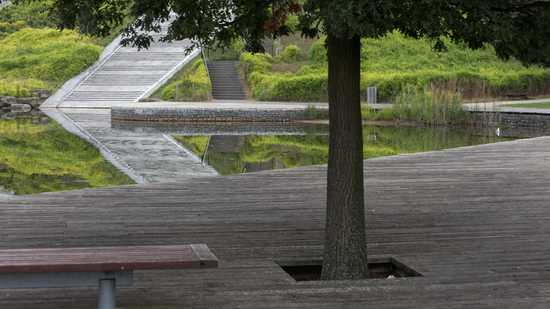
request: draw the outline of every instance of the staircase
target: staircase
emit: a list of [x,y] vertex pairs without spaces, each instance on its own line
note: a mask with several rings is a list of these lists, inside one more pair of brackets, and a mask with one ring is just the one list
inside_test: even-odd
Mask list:
[[209,142],[207,151],[210,152],[233,153],[238,153],[237,148],[239,141],[240,136],[236,135],[212,135]]
[[230,100],[244,100],[246,98],[236,67],[236,62],[232,61],[208,61],[207,64],[211,82],[212,84],[212,95],[214,99],[219,100],[227,99]]
[[272,44],[270,39],[269,37],[265,37],[262,41],[262,45],[264,48],[265,52],[273,57],[275,57],[275,51]]

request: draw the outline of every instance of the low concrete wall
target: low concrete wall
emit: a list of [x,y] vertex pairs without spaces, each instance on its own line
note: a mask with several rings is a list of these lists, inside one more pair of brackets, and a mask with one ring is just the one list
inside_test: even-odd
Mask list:
[[114,106],[111,109],[111,120],[140,121],[181,122],[185,123],[202,122],[276,122],[286,123],[298,121],[306,119],[306,109],[294,108],[296,109],[272,108],[192,108],[177,108],[173,107],[153,108]]

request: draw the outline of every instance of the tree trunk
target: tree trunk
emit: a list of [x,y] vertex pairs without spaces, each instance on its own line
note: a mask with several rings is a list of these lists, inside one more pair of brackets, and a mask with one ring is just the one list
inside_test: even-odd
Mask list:
[[329,114],[330,126],[327,195],[326,228],[322,280],[336,280],[368,278],[368,270],[364,207],[363,166],[363,145],[360,102],[360,38],[356,36],[350,39],[346,36],[338,37],[328,34],[327,41],[329,72],[328,78],[329,100]]

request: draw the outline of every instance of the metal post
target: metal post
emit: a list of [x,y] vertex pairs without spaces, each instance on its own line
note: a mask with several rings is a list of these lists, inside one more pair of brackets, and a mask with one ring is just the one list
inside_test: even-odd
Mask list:
[[195,99],[195,90],[194,83],[192,83],[193,97],[193,102]]
[[263,87],[262,96],[266,95],[265,94],[265,88],[266,84],[264,83],[263,82]]
[[375,87],[368,87],[367,90],[367,103],[372,104],[376,104],[377,102],[377,88]]
[[174,101],[177,102],[178,98],[178,83],[176,83],[175,99]]
[[208,91],[206,84],[207,83],[202,83],[204,84],[207,97],[207,100],[209,100],[209,96]]
[[116,309],[116,279],[99,279],[99,290],[98,305],[98,309]]

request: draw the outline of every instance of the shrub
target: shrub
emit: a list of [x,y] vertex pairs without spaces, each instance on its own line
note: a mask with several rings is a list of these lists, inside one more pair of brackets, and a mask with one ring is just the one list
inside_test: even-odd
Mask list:
[[281,60],[288,63],[293,62],[300,61],[302,57],[302,52],[300,48],[299,48],[295,45],[290,45],[285,48],[284,52],[280,55]]
[[274,60],[269,54],[263,53],[254,54],[248,53],[244,53],[240,60],[241,65],[244,69],[245,74],[247,76],[253,72],[256,72],[261,74],[265,74],[274,70],[271,64]]
[[320,65],[325,66],[328,62],[327,55],[327,51],[325,47],[325,43],[326,37],[323,37],[316,42],[311,46],[309,51],[308,54],[310,62],[315,65]]
[[23,21],[18,21],[14,23],[4,23],[0,22],[0,40],[1,40],[13,33],[14,33],[20,30],[25,27],[25,22]]
[[[165,87],[160,97],[164,100],[175,100],[176,90],[176,84],[178,88],[178,96],[177,101],[204,101],[211,97],[211,84],[206,68],[202,59],[198,59],[193,65],[192,69],[180,79]],[[193,96],[193,86],[194,85],[195,92]]]
[[13,96],[18,98],[23,97],[30,97],[31,95],[29,91],[35,89],[41,89],[48,88],[48,85],[44,82],[39,80],[33,79],[16,80],[6,79],[0,79],[0,96]]
[[0,10],[0,23],[16,24],[22,21],[25,27],[39,28],[43,28],[47,27],[55,29],[56,25],[52,19],[47,17],[47,13],[42,10],[47,8],[51,1],[40,2],[36,1],[36,2],[25,1],[25,3],[9,5]]

